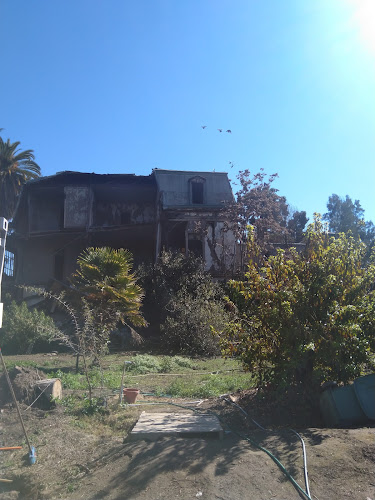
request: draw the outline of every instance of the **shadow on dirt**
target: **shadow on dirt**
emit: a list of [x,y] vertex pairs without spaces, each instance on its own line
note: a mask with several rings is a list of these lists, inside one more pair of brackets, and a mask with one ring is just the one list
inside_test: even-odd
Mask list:
[[[102,499],[115,490],[119,494],[115,498],[119,500],[125,498],[134,498],[148,487],[157,476],[171,472],[181,471],[183,476],[177,482],[192,481],[193,476],[206,468],[211,463],[215,463],[214,475],[219,476],[227,474],[234,462],[240,459],[243,452],[243,447],[238,445],[243,441],[234,435],[227,435],[224,440],[200,439],[165,438],[154,442],[138,442],[125,444],[122,456],[112,461],[111,466],[112,470],[119,466],[123,469],[107,483],[106,487],[99,490],[93,499]],[[125,455],[127,458],[126,462],[122,459]],[[114,464],[118,460],[122,464]]]

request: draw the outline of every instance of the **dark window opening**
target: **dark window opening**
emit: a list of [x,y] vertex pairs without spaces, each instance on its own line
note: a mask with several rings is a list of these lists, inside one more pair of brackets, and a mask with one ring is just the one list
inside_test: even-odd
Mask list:
[[192,203],[195,204],[203,204],[204,192],[204,183],[202,182],[198,182],[194,181],[191,183],[192,195]]
[[59,281],[63,281],[64,275],[64,256],[63,252],[59,252],[59,253],[55,255],[54,268],[54,278]]
[[196,238],[194,235],[189,235],[188,248],[189,252],[193,254],[194,256],[203,258],[203,244],[201,240]]
[[167,245],[168,249],[177,251],[181,252],[185,252],[186,242],[185,238],[186,236],[185,232],[186,228],[186,222],[180,222],[169,228],[167,236]]
[[10,277],[14,277],[14,255],[11,251],[5,250],[4,263],[4,274]]

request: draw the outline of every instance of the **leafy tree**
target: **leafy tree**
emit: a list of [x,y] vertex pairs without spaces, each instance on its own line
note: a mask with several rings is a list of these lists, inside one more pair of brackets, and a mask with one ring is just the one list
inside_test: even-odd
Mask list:
[[2,347],[5,353],[10,354],[20,354],[31,353],[35,343],[42,340],[49,341],[53,338],[57,331],[57,329],[52,319],[36,309],[29,310],[25,302],[18,305],[14,300],[9,304],[5,305],[3,326],[2,331]]
[[236,203],[231,207],[233,216],[230,218],[238,223],[239,235],[243,241],[247,241],[247,229],[249,225],[254,226],[257,239],[260,245],[267,240],[269,234],[278,233],[287,233],[286,222],[288,214],[288,207],[285,197],[279,195],[278,190],[271,186],[278,175],[274,174],[267,177],[267,175],[262,168],[260,171],[252,176],[249,170],[240,171],[237,177],[240,183],[241,187],[237,194]]
[[12,218],[15,210],[17,199],[22,187],[27,181],[39,177],[41,173],[40,167],[35,163],[33,151],[31,150],[20,151],[19,147],[20,142],[11,143],[9,139],[5,142],[0,136],[0,215],[10,219]]
[[237,177],[241,186],[236,196],[236,201],[225,208],[225,216],[227,220],[227,230],[233,231],[239,242],[240,272],[244,271],[246,264],[246,257],[249,226],[252,227],[258,244],[266,254],[269,250],[269,243],[281,238],[284,239],[289,233],[287,222],[289,211],[285,197],[279,195],[278,190],[273,187],[273,183],[278,175],[274,174],[268,176],[262,168],[259,172],[253,175],[249,170],[240,171]]
[[288,221],[287,226],[290,232],[290,236],[293,242],[297,242],[296,243],[300,242],[303,238],[304,232],[305,227],[308,221],[308,219],[306,215],[306,211],[295,211],[291,216]]
[[374,239],[375,233],[375,227],[371,221],[366,222],[364,219],[364,211],[358,199],[353,202],[347,194],[344,199],[333,193],[329,198],[327,205],[328,212],[323,215],[323,220],[327,221],[332,232],[338,233],[342,232],[347,233],[351,230],[352,236],[359,237],[364,241],[370,241]]
[[[370,263],[365,264],[366,245],[354,237],[341,233],[337,238],[329,237],[324,231],[320,220],[316,215],[314,223],[308,226],[306,252],[300,255],[293,249],[286,253],[280,249],[276,256],[262,261],[250,260],[245,281],[231,281],[230,297],[239,309],[238,317],[232,319],[222,330],[222,346],[224,354],[239,356],[247,368],[258,374],[261,383],[271,382],[277,385],[299,383],[311,389],[326,379],[346,383],[360,374],[363,363],[371,362],[371,353],[374,349],[374,343],[371,314],[374,310],[375,292],[373,288],[375,273],[374,257]],[[250,255],[256,254],[256,243],[252,234],[249,244]]]

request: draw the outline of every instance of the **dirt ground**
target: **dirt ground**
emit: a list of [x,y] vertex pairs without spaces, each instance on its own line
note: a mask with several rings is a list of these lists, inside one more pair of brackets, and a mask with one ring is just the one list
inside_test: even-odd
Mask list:
[[[144,407],[124,409],[124,431],[108,433],[99,421],[95,430],[65,414],[62,407],[47,411],[21,406],[30,440],[37,450],[37,464],[28,466],[27,449],[15,409],[8,404],[0,412],[0,446],[24,445],[22,450],[0,452],[1,478],[14,480],[12,483],[0,483],[0,500],[106,499],[111,500],[129,499],[152,500],[196,499],[219,500],[267,499],[288,500],[307,498],[300,494],[268,455],[232,431],[245,433],[273,453],[284,465],[300,485],[304,488],[302,453],[299,439],[283,426],[274,425],[272,431],[263,432],[246,421],[237,409],[217,399],[206,400],[202,407],[215,411],[227,424],[224,439],[185,439],[168,437],[154,442],[141,441],[131,442],[125,439],[128,430]],[[330,429],[309,427],[297,429],[305,440],[312,499],[341,499],[360,500],[375,499],[375,428]],[[145,411],[172,411],[170,406],[152,406]],[[268,416],[267,425],[279,423],[277,411]],[[247,394],[243,396],[241,403],[253,401]],[[256,417],[262,416],[253,409]]]

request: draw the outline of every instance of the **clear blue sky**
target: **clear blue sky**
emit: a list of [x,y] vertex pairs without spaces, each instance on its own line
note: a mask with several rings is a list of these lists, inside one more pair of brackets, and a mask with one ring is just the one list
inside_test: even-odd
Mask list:
[[73,0],[0,0],[1,94],[0,121],[4,138],[20,141],[23,149],[33,149],[44,176],[64,170],[104,173],[133,173],[147,175],[153,168],[228,171],[233,182],[238,171],[248,168],[255,173],[262,167],[269,173],[279,172],[275,185],[294,208],[306,211],[311,218],[313,211],[325,212],[328,198],[332,193],[360,200],[367,219],[375,220],[375,0]]

